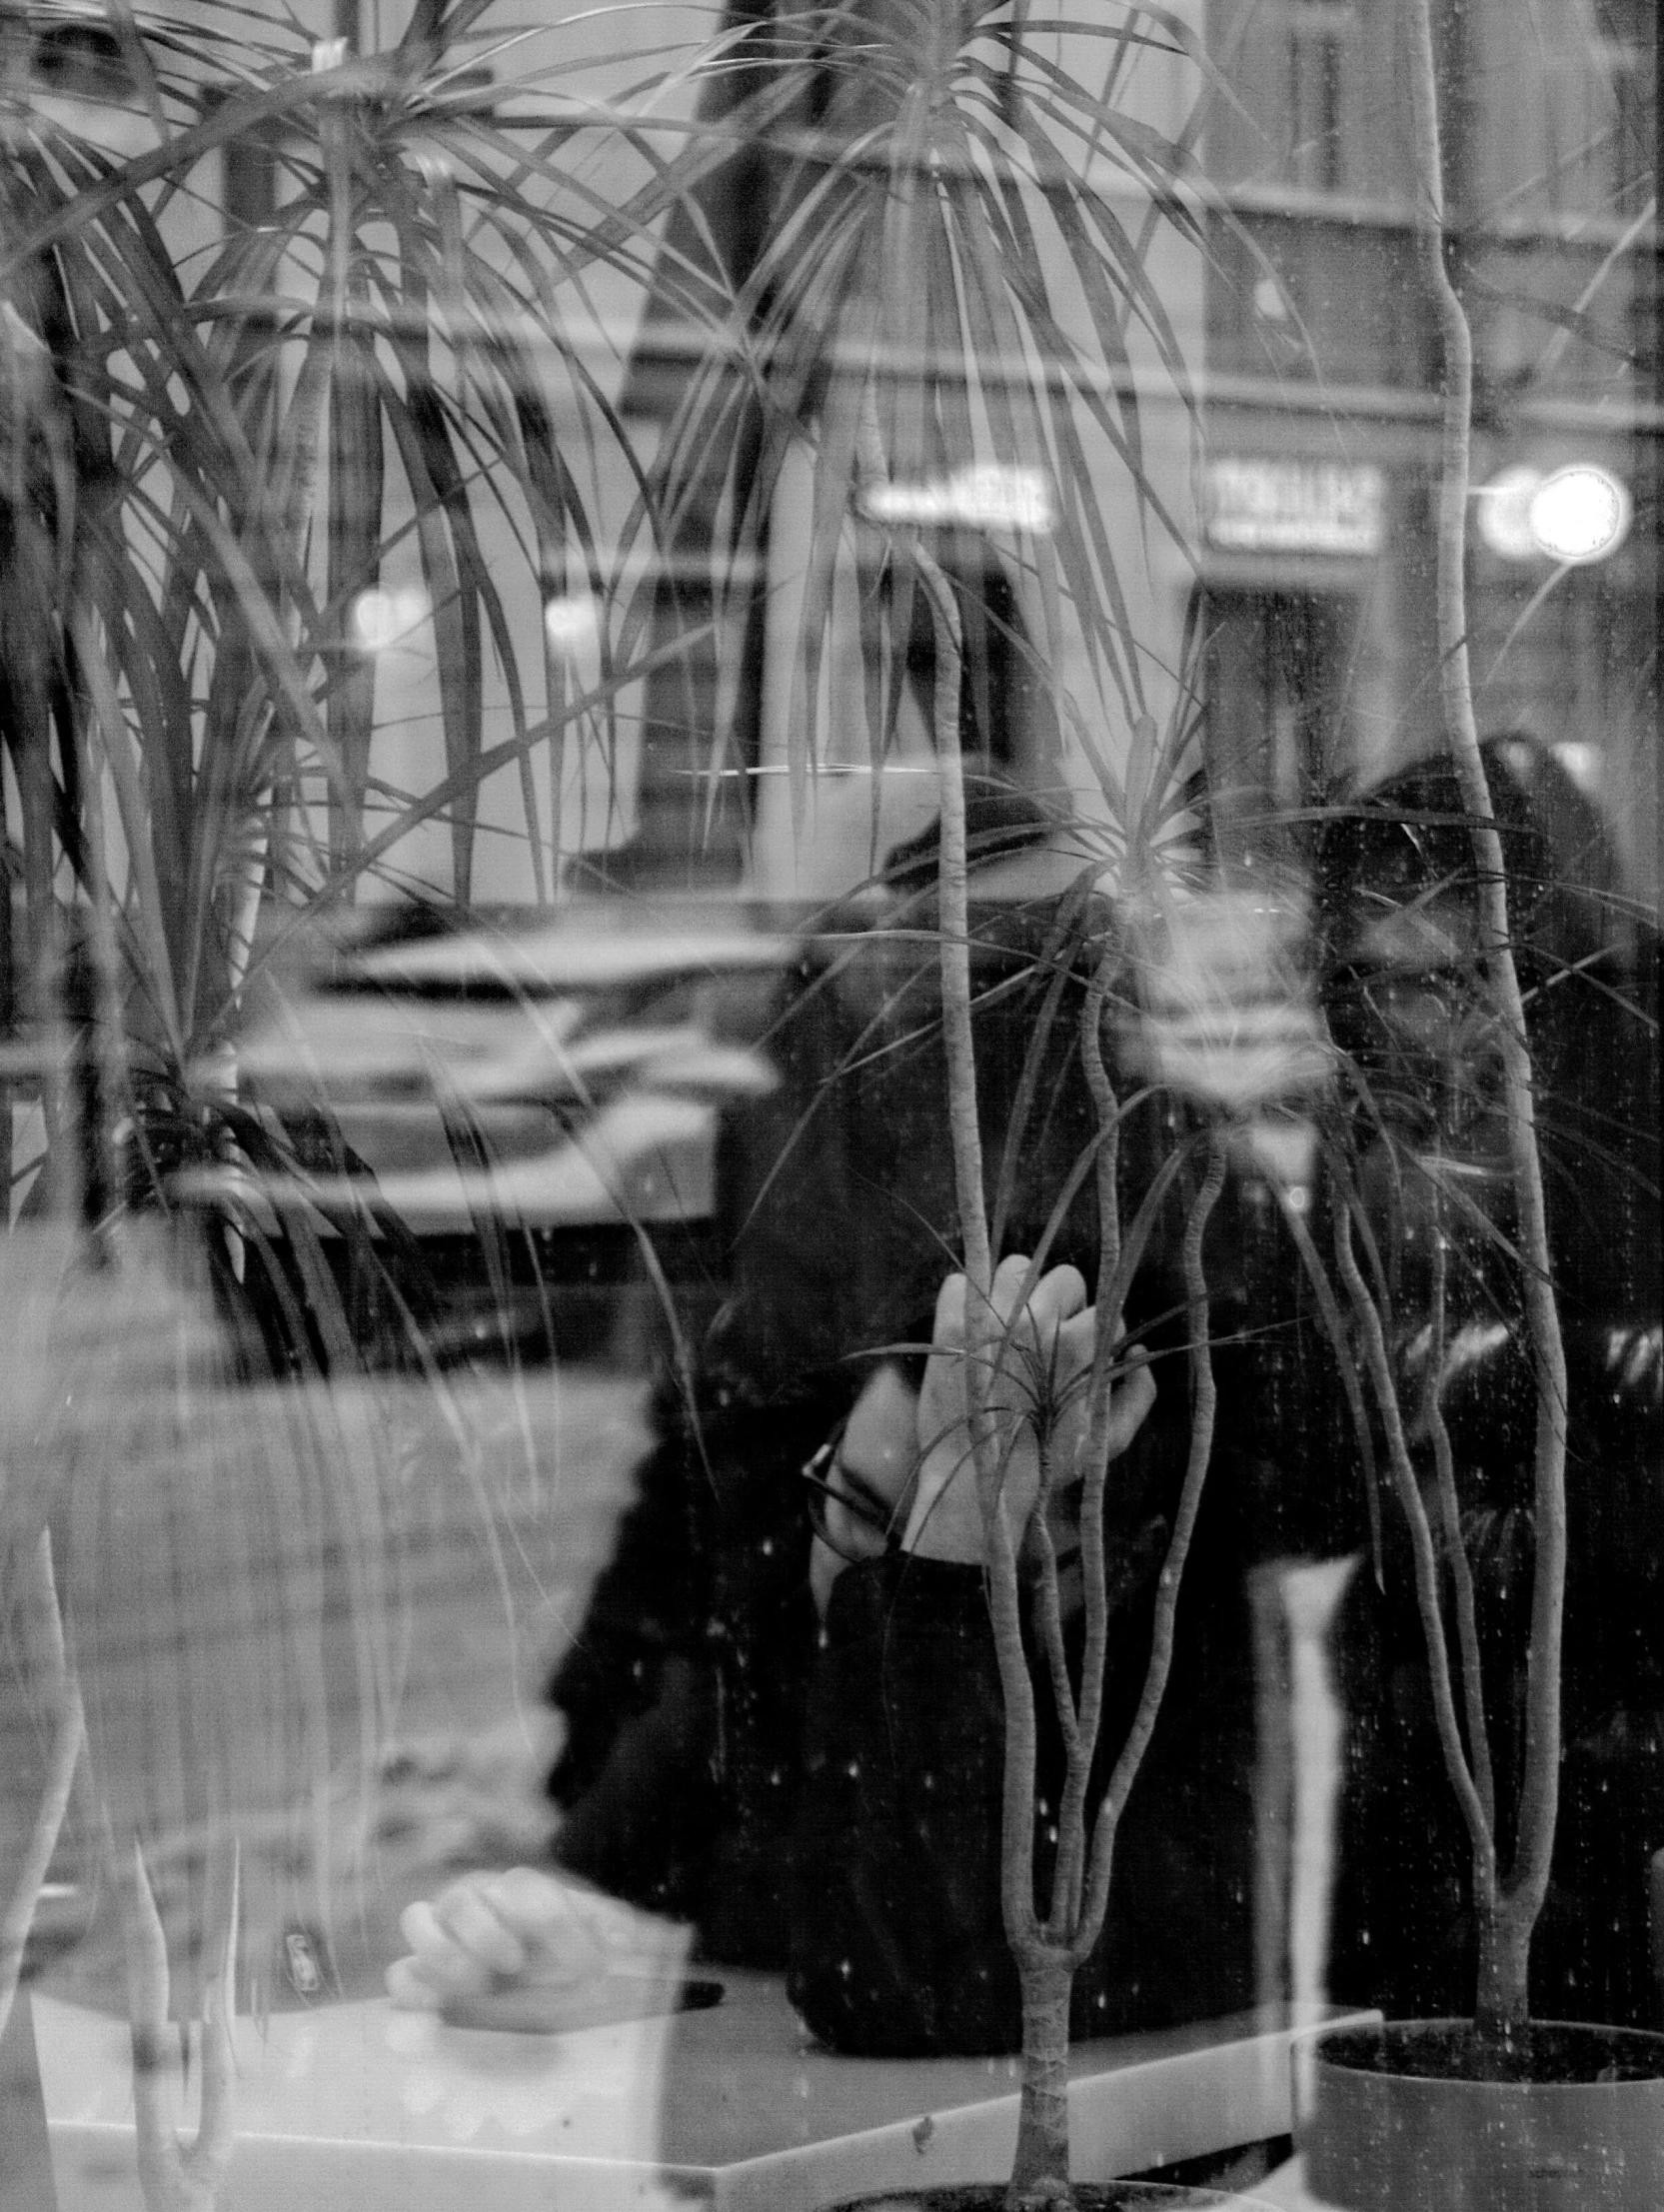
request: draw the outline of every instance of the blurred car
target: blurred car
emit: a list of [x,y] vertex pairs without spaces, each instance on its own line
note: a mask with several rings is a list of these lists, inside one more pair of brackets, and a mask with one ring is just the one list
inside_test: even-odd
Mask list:
[[292,1138],[293,1171],[254,1170],[241,1159],[183,1178],[181,1195],[253,1205],[274,1229],[302,1213],[326,1235],[346,1210],[396,1225],[420,1249],[449,1309],[453,1347],[550,1335],[551,1305],[565,1309],[559,1349],[603,1350],[634,1290],[653,1296],[670,1280],[715,1282],[719,1261],[708,1247],[715,1204],[717,1119],[725,1105],[772,1088],[774,1072],[754,1041],[789,943],[726,913],[647,919],[609,907],[579,907],[557,920],[473,918],[461,927],[406,912],[281,968],[227,1056],[199,1072],[203,1086],[233,1086]]

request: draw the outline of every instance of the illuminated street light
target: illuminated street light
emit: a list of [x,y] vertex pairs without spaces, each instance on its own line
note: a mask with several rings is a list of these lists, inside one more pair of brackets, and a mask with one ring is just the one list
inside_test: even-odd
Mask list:
[[1540,552],[1562,564],[1579,565],[1602,561],[1617,549],[1626,535],[1630,518],[1630,499],[1624,484],[1608,471],[1591,464],[1574,464],[1552,473],[1529,500],[1530,532]]
[[546,602],[544,610],[544,627],[552,649],[569,661],[597,642],[599,635],[599,614],[595,597],[588,593],[559,595]]
[[428,619],[431,611],[426,593],[420,588],[393,589],[375,588],[361,594],[353,604],[351,623],[355,643],[365,654],[380,654],[405,641]]
[[1493,552],[1508,560],[1522,562],[1547,559],[1564,566],[1588,565],[1609,557],[1623,541],[1629,526],[1632,505],[1624,483],[1603,467],[1576,462],[1548,474],[1527,466],[1511,466],[1474,492],[1478,535]]

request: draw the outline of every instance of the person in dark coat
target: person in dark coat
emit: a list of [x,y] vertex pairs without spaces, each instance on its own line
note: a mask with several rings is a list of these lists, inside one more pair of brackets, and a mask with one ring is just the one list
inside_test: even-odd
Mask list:
[[[959,1234],[946,1127],[931,839],[923,839],[803,949],[763,1039],[782,1076],[774,1096],[731,1117],[721,1144],[721,1205],[735,1251],[732,1285],[690,1374],[661,1392],[662,1442],[553,1692],[568,1732],[552,1786],[564,1810],[556,1855],[579,1879],[694,1923],[705,1958],[788,1969],[792,1996],[812,2029],[839,2049],[907,2054],[1014,2049],[1021,2019],[997,1901],[1001,1711],[976,1533],[943,1555],[947,1515],[909,1525],[921,1384]],[[1224,1201],[1208,1245],[1223,1420],[1180,1604],[1176,1657],[1159,1725],[1122,1819],[1104,1938],[1075,1981],[1074,2030],[1100,2033],[1218,2015],[1252,2002],[1253,1690],[1245,1574],[1256,1558],[1315,1546],[1310,1516],[1278,1472],[1251,1403],[1234,1202]],[[1082,888],[1045,815],[995,780],[973,793],[972,836],[980,850],[970,958],[988,1200],[998,1252],[1043,1255],[1047,1330],[1089,1360],[1097,1234],[1090,1155],[1098,1123],[1079,1065],[1079,1010],[1112,911]],[[1125,1332],[1145,1362],[1124,1378],[1107,1514],[1111,1646],[1096,1799],[1135,1708],[1189,1438],[1189,1387],[1177,1242],[1201,1165],[1200,1120],[1139,1078],[1113,1041],[1110,1075],[1126,1104],[1118,1155],[1123,1225],[1175,1150],[1185,1154],[1126,1297]],[[1046,1882],[1063,1757],[1042,1674],[1036,1864]],[[431,1987],[472,1968],[426,1923],[416,1937]]]
[[[907,1511],[924,1351],[954,1246],[927,840],[805,949],[769,1025],[782,1087],[726,1129],[722,1180],[735,1277],[692,1375],[663,1395],[664,1442],[555,1691],[569,1730],[554,1789],[567,1808],[558,1854],[583,1879],[695,1922],[706,1957],[786,1968],[810,2026],[838,2048],[905,2053],[1012,2048],[1019,2028],[998,1903],[999,1701],[979,1565],[924,1541]],[[1105,1936],[1075,1983],[1076,2034],[1216,2015],[1251,2000],[1255,1729],[1246,1582],[1259,1560],[1365,1550],[1335,1653],[1350,1725],[1332,1993],[1397,2012],[1464,2009],[1473,1989],[1465,1839],[1432,1736],[1402,1528],[1387,1497],[1370,1507],[1334,1333],[1289,1287],[1299,1274],[1274,1214],[1239,1173],[1207,1249],[1224,1407],[1180,1610],[1174,1673],[1155,1740],[1122,1822]],[[1660,1544],[1656,1031],[1658,938],[1604,888],[1562,866],[1517,774],[1493,754],[1537,1064],[1573,1393],[1564,1806],[1555,1884],[1537,1947],[1537,2009],[1619,2020],[1648,2016],[1644,1861],[1664,1840],[1659,1802]],[[1399,1348],[1411,1367],[1426,1309],[1414,1221],[1390,1223],[1393,1178],[1371,1180],[1380,1147],[1441,1137],[1482,1171],[1494,1133],[1470,977],[1471,860],[1452,784],[1426,769],[1331,826],[1319,850],[1319,910],[1331,1024],[1369,1089],[1359,1168],[1388,1246],[1402,1251]],[[1111,918],[1049,887],[980,909],[972,948],[981,1101],[997,1243],[1092,1278],[1096,1228],[1086,1196],[1051,1214],[1096,1126],[1074,1055],[1087,946]],[[1507,1775],[1528,1534],[1530,1424],[1494,1246],[1473,1206],[1452,1284],[1446,1404],[1479,1571],[1499,1763]],[[1154,1405],[1116,1463],[1108,1494],[1112,1637],[1105,1746],[1117,1747],[1136,1697],[1188,1428],[1174,1263],[1181,1191],[1157,1223],[1126,1316],[1156,1378]],[[1122,1132],[1123,1214],[1192,1125],[1177,1106],[1149,1097]],[[977,822],[997,870],[1034,865],[1051,838],[1023,801],[984,793]],[[1043,1890],[1061,1747],[1042,1736],[1036,1858]]]
[[[888,1507],[906,1495],[923,1350],[958,1232],[945,1127],[933,905],[905,855],[890,883],[805,953],[771,1030],[781,1089],[731,1127],[724,1150],[725,1214],[737,1224],[736,1282],[701,1359],[698,1424],[674,1409],[675,1440],[649,1468],[643,1502],[555,1689],[572,1731],[554,1786],[573,1797],[559,1852],[577,1871],[615,1887],[646,1845],[658,1870],[631,1893],[696,1920],[707,1956],[790,1967],[791,1993],[812,2028],[839,2048],[905,2053],[1012,2049],[1020,2017],[998,1909],[1000,1705],[979,1563],[933,1555],[939,1528],[862,1521],[800,1474],[848,1416],[826,1470],[833,1492],[848,1474]],[[1240,1564],[1241,1467],[1231,1468],[1203,1518],[1168,1709],[1125,1817],[1105,1941],[1076,1982],[1080,2033],[1215,2014],[1250,2001],[1249,1872],[1253,1723]],[[1096,1125],[1076,1059],[1089,923],[1061,918],[1053,893],[980,909],[972,956],[991,1205],[1003,1251],[1033,1253]],[[1175,1247],[1182,1200],[1174,1198],[1128,1300],[1128,1332],[1151,1356],[1156,1407],[1118,1463],[1110,1498],[1113,1638],[1105,1747],[1113,1755],[1135,1704],[1189,1425]],[[614,1795],[667,1724],[667,1685],[676,1704],[679,1770],[701,1765],[679,1807],[657,1791],[621,1822]],[[1152,1100],[1133,1114],[1122,1137],[1123,1212],[1129,1219],[1182,1119]],[[1089,1177],[1050,1239],[1049,1261],[1091,1277],[1097,1242]],[[672,1562],[685,1607],[681,1650],[643,1648],[664,1617],[639,1603]],[[600,1672],[660,1691],[609,1740]],[[1054,1729],[1043,1738],[1038,1841],[1044,1869],[1062,1753]],[[1150,1384],[1124,1392],[1136,1415]]]
[[[1544,747],[1514,733],[1484,748],[1504,857],[1530,1045],[1555,1278],[1568,1361],[1568,1566],[1564,1638],[1561,1806],[1551,1888],[1533,1948],[1531,2006],[1537,2016],[1649,2025],[1660,2016],[1648,1945],[1648,1865],[1664,1842],[1664,1324],[1659,1202],[1658,932],[1623,892],[1601,819]],[[1468,822],[1452,772],[1435,764],[1405,774],[1326,827],[1317,866],[1333,1026],[1355,1069],[1352,1159],[1395,1284],[1396,1345],[1413,1424],[1429,1352],[1427,1260],[1433,1185],[1412,1163],[1436,1151],[1443,1161],[1449,1305],[1440,1388],[1475,1577],[1499,1803],[1511,1806],[1518,1781],[1533,1542],[1534,1391],[1523,1339],[1488,1015],[1475,985],[1477,902]],[[1354,1716],[1335,1989],[1407,2016],[1462,2012],[1473,2004],[1474,1932],[1468,1897],[1469,1846],[1437,1745],[1404,1522],[1383,1487],[1380,1577],[1360,1577],[1343,1627]],[[1430,1442],[1416,1436],[1418,1466],[1431,1476]]]

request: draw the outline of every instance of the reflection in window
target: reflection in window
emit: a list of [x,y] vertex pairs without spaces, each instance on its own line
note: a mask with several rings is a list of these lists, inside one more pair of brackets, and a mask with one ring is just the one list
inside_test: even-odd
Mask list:
[[1292,182],[1322,191],[1337,192],[1347,184],[1342,117],[1342,79],[1354,27],[1354,8],[1343,0],[1291,0],[1286,11],[1288,43],[1288,105]]

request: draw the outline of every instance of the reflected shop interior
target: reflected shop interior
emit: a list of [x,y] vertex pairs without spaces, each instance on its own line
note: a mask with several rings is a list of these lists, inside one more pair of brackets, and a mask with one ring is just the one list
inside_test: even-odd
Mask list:
[[1664,1372],[1658,1021],[1662,383],[1656,9],[1643,0],[0,0],[0,1118],[10,1193],[0,1279],[0,2212],[718,2208],[1251,2205],[1375,2212],[1567,2212],[1664,2204]]

